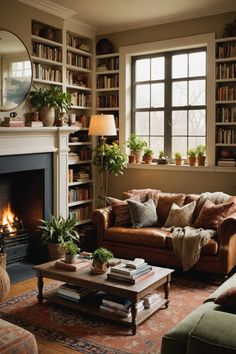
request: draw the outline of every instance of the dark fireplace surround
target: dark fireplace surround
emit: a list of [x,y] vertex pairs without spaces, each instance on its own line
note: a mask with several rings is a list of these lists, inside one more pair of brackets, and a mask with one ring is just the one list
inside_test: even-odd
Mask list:
[[39,219],[48,219],[53,209],[53,153],[37,153],[35,154],[26,154],[18,155],[0,156],[0,219],[2,219],[2,210],[3,206],[9,203],[14,213],[23,222],[24,226],[28,233],[29,237],[29,246],[27,258],[30,262],[37,263],[45,260],[45,253],[40,241],[40,231],[37,229],[40,224]]

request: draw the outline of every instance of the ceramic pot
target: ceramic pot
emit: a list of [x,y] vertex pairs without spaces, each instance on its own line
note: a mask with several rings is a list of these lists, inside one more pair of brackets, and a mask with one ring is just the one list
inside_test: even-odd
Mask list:
[[65,262],[68,263],[72,264],[75,263],[78,257],[77,253],[76,255],[66,254],[65,255]]
[[60,244],[56,243],[48,243],[47,248],[48,246],[48,252],[50,260],[55,260],[60,259],[65,257],[65,253],[62,253],[59,249]]
[[175,164],[178,165],[182,165],[182,158],[176,158],[175,160]]
[[55,111],[54,107],[41,107],[39,111],[40,119],[43,123],[43,126],[53,126],[55,123]]
[[133,151],[132,154],[133,155],[135,156],[136,162],[137,163],[141,163],[142,159],[142,151]]
[[196,165],[196,161],[197,161],[196,157],[190,157],[188,158],[189,162],[190,167],[191,166],[195,166]]
[[204,156],[198,156],[197,158],[197,162],[199,166],[205,166],[205,161],[206,157]]
[[152,162],[153,158],[153,156],[151,155],[143,155],[143,160],[145,163],[146,164],[150,164]]

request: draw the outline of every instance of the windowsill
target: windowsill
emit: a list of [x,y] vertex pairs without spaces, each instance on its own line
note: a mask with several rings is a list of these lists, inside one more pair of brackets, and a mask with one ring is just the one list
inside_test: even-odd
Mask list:
[[143,163],[139,164],[135,163],[130,163],[132,164],[128,164],[128,168],[133,169],[157,170],[170,171],[176,171],[180,172],[184,171],[191,172],[221,172],[236,173],[236,167],[229,167],[209,166],[196,166],[184,165],[178,166],[174,164],[168,164],[164,165],[154,163],[148,164]]

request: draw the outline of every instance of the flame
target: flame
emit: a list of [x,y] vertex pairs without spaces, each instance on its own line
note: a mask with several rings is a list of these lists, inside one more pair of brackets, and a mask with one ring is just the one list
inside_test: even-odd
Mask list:
[[9,203],[3,210],[2,215],[2,226],[3,224],[7,228],[9,232],[13,232],[16,231],[16,228],[14,227],[15,215],[12,211]]

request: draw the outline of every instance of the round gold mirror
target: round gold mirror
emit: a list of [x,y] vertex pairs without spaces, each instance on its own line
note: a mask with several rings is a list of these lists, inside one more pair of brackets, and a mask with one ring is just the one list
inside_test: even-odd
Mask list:
[[18,106],[24,101],[31,87],[32,79],[32,66],[29,53],[27,49],[21,40],[14,34],[8,31],[4,30],[0,30],[0,111],[7,111],[15,109]]

